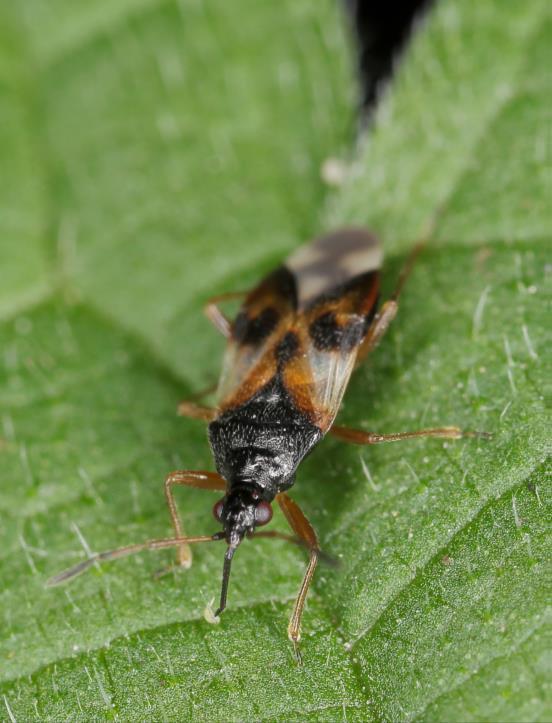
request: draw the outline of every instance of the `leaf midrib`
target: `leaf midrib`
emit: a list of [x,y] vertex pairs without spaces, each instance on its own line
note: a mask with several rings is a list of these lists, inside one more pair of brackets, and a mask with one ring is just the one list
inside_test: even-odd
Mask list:
[[431,699],[427,701],[422,710],[416,712],[412,721],[423,720],[424,715],[429,708],[442,699],[461,690],[464,686],[491,666],[502,660],[506,660],[512,655],[516,653],[519,649],[546,626],[546,621],[542,621],[541,623],[529,629],[526,635],[519,638],[511,647],[507,652],[490,657],[482,664],[461,679],[458,684],[440,693]]
[[433,550],[421,564],[417,566],[415,571],[405,584],[394,591],[391,597],[387,599],[375,620],[358,633],[348,644],[352,651],[358,643],[378,626],[394,602],[422,577],[426,570],[443,557],[446,552],[457,537],[462,534],[478,521],[493,505],[499,502],[507,495],[516,492],[526,485],[527,480],[540,468],[541,464],[536,464],[529,469],[521,480],[517,479],[497,496],[490,496],[484,500],[482,505],[474,509],[473,514],[467,518],[463,524],[455,529],[453,533],[435,550]]

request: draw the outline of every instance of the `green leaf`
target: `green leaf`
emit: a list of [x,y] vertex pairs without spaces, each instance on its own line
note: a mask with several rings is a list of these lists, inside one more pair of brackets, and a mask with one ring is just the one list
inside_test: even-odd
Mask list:
[[[29,2],[0,8],[1,233],[0,502],[0,709],[7,720],[119,719],[124,720],[550,720],[545,633],[546,479],[544,267],[551,216],[544,175],[547,142],[544,97],[552,36],[544,1],[503,7],[499,0],[439,3],[416,34],[371,127],[344,166],[347,178],[337,191],[326,188],[320,169],[327,158],[348,158],[354,108],[348,39],[332,2],[159,2]],[[102,566],[63,588],[45,589],[45,578],[95,551],[170,533],[161,480],[171,468],[213,468],[203,424],[174,417],[177,401],[215,379],[224,345],[200,314],[208,295],[247,287],[301,241],[326,228],[352,222],[368,225],[383,237],[386,249],[385,288],[390,293],[414,239],[431,227],[430,241],[403,293],[399,315],[372,360],[354,376],[340,418],[344,424],[385,432],[448,424],[493,432],[493,440],[421,441],[363,449],[327,439],[301,467],[293,493],[317,528],[324,548],[343,561],[340,570],[320,567],[303,619],[303,667],[295,665],[284,629],[305,563],[303,551],[271,539],[247,544],[236,555],[228,609],[219,625],[208,625],[202,611],[219,590],[221,549],[197,547],[191,571],[155,580],[151,574],[170,560],[169,553],[149,554]],[[187,532],[213,530],[209,494],[187,489],[178,496]],[[278,513],[272,527],[286,529]]]

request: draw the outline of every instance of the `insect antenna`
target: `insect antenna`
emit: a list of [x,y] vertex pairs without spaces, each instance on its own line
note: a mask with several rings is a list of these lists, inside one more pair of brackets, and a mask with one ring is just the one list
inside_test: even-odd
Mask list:
[[181,537],[151,540],[141,543],[129,545],[112,550],[106,551],[92,555],[91,557],[67,569],[48,579],[46,583],[46,587],[52,587],[71,579],[79,575],[96,563],[104,561],[116,559],[128,556],[144,550],[154,550],[177,546],[184,543],[197,543],[202,542],[215,541],[223,539],[225,533],[219,532],[212,535],[208,535],[191,537]]
[[219,607],[215,613],[215,617],[218,617],[224,610],[226,606],[228,588],[230,576],[232,559],[236,548],[237,547],[229,545],[225,555],[224,561],[221,592]]

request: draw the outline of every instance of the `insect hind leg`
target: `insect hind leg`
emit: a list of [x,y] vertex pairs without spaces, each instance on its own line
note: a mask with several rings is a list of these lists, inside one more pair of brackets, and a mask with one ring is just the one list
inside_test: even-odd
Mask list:
[[465,431],[457,427],[453,426],[426,429],[404,432],[384,434],[353,429],[346,427],[335,425],[328,431],[331,435],[343,441],[361,445],[370,445],[385,442],[393,442],[422,437],[429,437],[455,440],[466,437],[472,437],[489,439],[491,436],[488,432]]
[[397,314],[399,306],[399,299],[405,284],[411,273],[415,263],[426,244],[425,237],[415,245],[409,255],[401,271],[395,288],[389,300],[384,303],[381,308],[370,327],[367,334],[358,351],[356,365],[358,366],[365,358],[379,343],[383,337]]

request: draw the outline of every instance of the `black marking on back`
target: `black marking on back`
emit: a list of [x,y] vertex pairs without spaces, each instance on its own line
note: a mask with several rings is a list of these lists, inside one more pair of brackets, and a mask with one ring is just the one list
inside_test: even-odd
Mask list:
[[275,308],[268,306],[254,318],[249,318],[245,310],[240,311],[235,320],[233,330],[233,337],[238,343],[246,345],[258,345],[272,333],[276,327],[279,319],[279,315]]
[[269,284],[280,297],[285,299],[295,311],[298,305],[296,281],[294,275],[285,265],[281,265],[267,277],[265,283]]
[[[263,280],[258,287],[253,290],[234,321],[232,333],[234,340],[239,344],[250,345],[254,346],[259,345],[273,332],[280,320],[282,313],[291,306],[294,311],[297,307],[297,296],[295,280],[293,274],[284,266],[280,266]],[[259,307],[265,299],[266,305],[259,314],[252,318],[248,312],[248,307],[254,306]]]
[[309,335],[315,347],[318,351],[334,351],[341,350],[346,352],[351,351],[361,342],[366,332],[367,328],[364,320],[359,317],[355,317],[344,325],[339,325],[334,312],[325,312],[315,319],[309,326]]
[[[334,351],[339,350],[350,351],[363,340],[372,322],[377,309],[377,299],[367,315],[362,316],[355,314],[354,309],[361,306],[366,294],[367,289],[376,281],[378,271],[369,271],[350,280],[346,283],[336,287],[314,300],[309,309],[313,310],[320,306],[321,312],[311,323],[309,327],[309,335],[316,349],[320,351]],[[343,300],[343,310],[345,314],[349,313],[352,317],[350,321],[340,325],[334,311],[324,311],[325,304]]]
[[312,322],[309,327],[309,335],[316,349],[320,351],[328,351],[340,348],[343,333],[343,329],[338,324],[334,313],[330,311],[323,313]]
[[281,340],[276,347],[275,351],[278,367],[281,368],[291,360],[296,354],[299,348],[299,340],[296,333],[290,330]]

